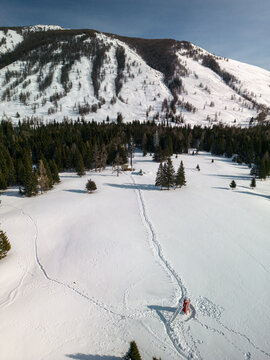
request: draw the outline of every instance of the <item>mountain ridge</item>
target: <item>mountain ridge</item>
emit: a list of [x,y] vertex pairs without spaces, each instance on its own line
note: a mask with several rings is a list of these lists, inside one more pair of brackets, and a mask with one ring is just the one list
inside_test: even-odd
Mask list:
[[14,122],[25,118],[46,121],[83,118],[88,121],[115,121],[120,113],[125,121],[140,120],[152,120],[163,123],[201,125],[210,126],[217,123],[245,126],[268,119],[270,104],[270,71],[215,55],[187,41],[180,41],[172,39],[146,39],[99,32],[91,29],[66,29],[53,25],[37,25],[28,27],[0,28],[0,82],[2,86],[0,93],[0,116],[10,119]]

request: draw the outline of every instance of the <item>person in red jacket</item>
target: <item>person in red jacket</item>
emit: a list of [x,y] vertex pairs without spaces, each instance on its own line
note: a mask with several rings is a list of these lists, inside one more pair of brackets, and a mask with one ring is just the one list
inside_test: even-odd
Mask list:
[[189,311],[189,314],[191,312],[190,307],[190,298],[189,300],[185,299],[184,300],[182,311],[185,312],[186,316],[188,311]]

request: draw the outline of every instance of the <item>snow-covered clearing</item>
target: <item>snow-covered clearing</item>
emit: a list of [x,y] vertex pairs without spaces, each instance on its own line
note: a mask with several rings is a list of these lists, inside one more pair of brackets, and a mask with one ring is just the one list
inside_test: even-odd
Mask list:
[[[270,232],[270,181],[257,181],[257,187],[251,191],[249,170],[246,166],[238,165],[225,158],[204,154],[197,155],[182,155],[173,160],[176,168],[182,159],[186,168],[187,186],[179,190],[159,191],[153,186],[158,165],[140,154],[135,157],[135,171],[131,174],[122,174],[118,177],[109,169],[101,173],[91,172],[81,178],[72,173],[61,174],[61,183],[51,191],[35,198],[19,198],[14,188],[1,195],[1,228],[7,232],[13,248],[5,259],[0,262],[0,358],[7,360],[61,359],[116,360],[126,352],[130,341],[135,339],[145,360],[150,360],[155,355],[165,360],[184,359],[270,359],[270,268],[269,264],[270,246],[269,236]],[[178,311],[184,297],[191,297],[191,314],[187,316]],[[85,183],[90,176],[96,183],[99,191],[88,195],[84,190]],[[228,188],[232,178],[238,183],[235,191]],[[199,173],[195,168],[197,163],[201,169]],[[140,168],[144,173],[143,177],[138,174]]]

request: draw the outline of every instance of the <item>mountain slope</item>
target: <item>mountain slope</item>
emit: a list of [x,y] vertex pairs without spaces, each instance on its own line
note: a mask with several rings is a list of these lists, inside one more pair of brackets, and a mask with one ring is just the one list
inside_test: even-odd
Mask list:
[[253,66],[215,56],[188,42],[169,39],[156,39],[152,40],[122,37],[115,35],[102,33],[92,30],[66,30],[59,27],[39,25],[27,28],[0,29],[0,116],[11,119],[16,122],[20,119],[31,118],[44,121],[83,118],[88,121],[115,121],[119,113],[123,114],[124,121],[141,120],[152,120],[166,122],[210,125],[219,122],[241,125],[246,125],[260,114],[259,120],[264,120],[270,108],[270,72]]

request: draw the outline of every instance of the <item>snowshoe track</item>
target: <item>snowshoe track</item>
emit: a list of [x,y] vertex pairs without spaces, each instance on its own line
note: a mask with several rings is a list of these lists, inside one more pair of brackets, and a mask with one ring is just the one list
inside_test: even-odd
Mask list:
[[[234,342],[227,336],[226,332],[242,338],[255,350],[270,358],[270,354],[257,346],[248,336],[228,327],[220,321],[221,313],[215,315],[214,317],[216,321],[225,331],[222,331],[209,326],[197,319],[195,307],[191,305],[191,315],[179,322],[179,315],[182,311],[180,306],[183,302],[184,298],[188,297],[188,292],[182,280],[170,264],[163,254],[162,247],[158,240],[158,237],[153,224],[149,218],[145,201],[141,190],[138,186],[132,174],[131,173],[130,177],[134,186],[134,190],[136,191],[142,220],[150,236],[149,237],[158,256],[160,262],[163,267],[170,276],[177,284],[181,294],[176,311],[173,314],[169,321],[165,318],[160,310],[156,310],[165,328],[167,334],[171,341],[173,346],[180,356],[186,359],[203,359],[192,335],[191,336],[190,326],[184,326],[191,320],[193,320],[209,331],[216,333],[222,336],[246,359],[251,359],[252,355]],[[174,330],[175,324],[180,330],[177,335]],[[211,302],[218,310],[219,308],[217,305]],[[213,317],[211,314],[207,316]],[[209,303],[211,301],[207,299]]]

